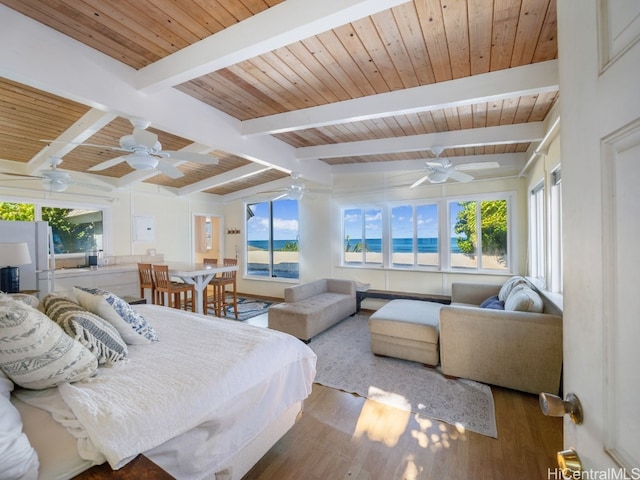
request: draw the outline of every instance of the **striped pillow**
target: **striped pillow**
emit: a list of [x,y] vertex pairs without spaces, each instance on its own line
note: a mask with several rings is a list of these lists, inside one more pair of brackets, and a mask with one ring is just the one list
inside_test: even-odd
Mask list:
[[115,327],[102,318],[88,311],[76,303],[67,298],[54,295],[49,295],[43,299],[46,315],[61,326],[66,333],[86,347],[96,356],[98,363],[108,366],[127,358],[128,352],[126,344]]
[[60,314],[56,320],[66,333],[86,347],[94,354],[101,365],[110,366],[127,358],[128,352],[126,344],[116,329],[109,323],[100,317],[88,311],[71,311]]

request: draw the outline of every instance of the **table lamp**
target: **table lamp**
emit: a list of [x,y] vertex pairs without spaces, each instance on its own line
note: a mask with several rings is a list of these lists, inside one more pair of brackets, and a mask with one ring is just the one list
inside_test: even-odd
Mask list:
[[19,267],[10,265],[26,265],[32,263],[27,242],[18,242],[16,243],[0,243],[0,265],[5,265],[0,271],[0,290],[7,293],[16,293],[20,291],[19,278]]

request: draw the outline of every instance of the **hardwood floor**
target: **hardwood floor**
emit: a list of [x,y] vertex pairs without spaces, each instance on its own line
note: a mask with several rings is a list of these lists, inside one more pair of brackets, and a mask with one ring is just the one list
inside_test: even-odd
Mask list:
[[407,479],[497,480],[501,479],[540,480],[552,478],[556,467],[556,452],[562,449],[562,418],[545,417],[540,411],[537,396],[492,386],[495,401],[498,440],[471,432],[458,432],[455,427],[340,391],[314,384],[312,393],[305,403],[304,411],[296,424],[245,476],[244,480],[325,479],[361,479],[378,480]]

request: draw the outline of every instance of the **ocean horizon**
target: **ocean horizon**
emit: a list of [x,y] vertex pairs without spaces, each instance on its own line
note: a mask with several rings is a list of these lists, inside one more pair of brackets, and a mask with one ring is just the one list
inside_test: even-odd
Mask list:
[[[438,238],[431,237],[429,238],[419,238],[417,241],[417,253],[438,253]],[[409,253],[413,252],[413,238],[393,238],[392,249],[393,253]],[[370,239],[366,241],[366,246],[369,252],[376,253],[382,252],[382,239]],[[249,240],[248,245],[257,249],[264,250],[269,250],[269,240]],[[294,238],[289,240],[274,240],[273,245],[274,251],[282,251],[287,243],[297,243]],[[450,253],[460,253],[457,243],[457,240],[454,236],[451,240],[452,249]],[[349,239],[349,250],[352,250],[355,245],[363,241],[360,239]],[[344,249],[348,248],[346,239],[344,243]]]

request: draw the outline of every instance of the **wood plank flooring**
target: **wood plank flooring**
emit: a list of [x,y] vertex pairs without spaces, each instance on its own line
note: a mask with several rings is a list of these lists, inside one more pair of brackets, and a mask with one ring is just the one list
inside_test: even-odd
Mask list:
[[296,424],[245,476],[244,480],[318,479],[386,480],[449,479],[454,480],[547,479],[556,467],[556,452],[562,449],[562,419],[546,417],[540,412],[537,396],[492,386],[495,401],[498,440],[471,432],[458,432],[454,426],[431,420],[334,389],[314,384],[312,393],[305,403],[304,411]]

